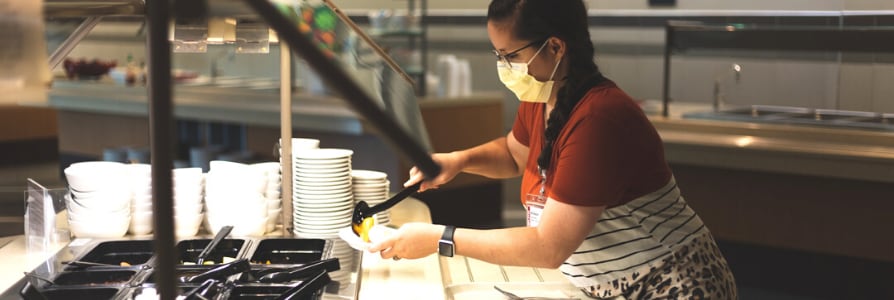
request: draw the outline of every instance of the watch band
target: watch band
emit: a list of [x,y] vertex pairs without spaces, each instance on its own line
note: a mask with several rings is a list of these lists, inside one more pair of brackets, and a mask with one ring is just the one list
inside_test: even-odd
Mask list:
[[441,238],[438,244],[438,251],[439,255],[447,257],[453,257],[455,253],[455,245],[453,240],[454,232],[456,228],[455,226],[446,225]]
[[453,242],[453,238],[456,227],[451,225],[446,225],[443,233],[441,239],[442,240]]

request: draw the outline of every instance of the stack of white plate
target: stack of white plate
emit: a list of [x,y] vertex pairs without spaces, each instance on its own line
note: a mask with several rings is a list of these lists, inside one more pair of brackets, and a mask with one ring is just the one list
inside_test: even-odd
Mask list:
[[205,176],[205,198],[207,223],[209,231],[214,235],[224,226],[233,225],[232,236],[262,236],[266,231],[268,221],[267,206],[264,194],[266,188],[267,178],[265,173],[245,164],[222,161],[211,161],[210,170]]
[[281,185],[282,185],[281,176],[281,164],[277,162],[265,162],[250,165],[254,168],[259,170],[265,174],[266,182],[266,187],[263,193],[267,207],[267,215],[269,216],[266,231],[271,232],[275,230],[276,226],[280,223],[282,208]]
[[[366,170],[354,170],[351,172],[352,180],[352,191],[356,202],[365,201],[371,207],[379,204],[388,199],[390,182],[387,178],[387,174],[382,172]],[[390,223],[390,211],[386,210],[375,215],[376,224],[386,225]]]
[[323,149],[294,149],[293,154],[293,223],[294,233],[301,237],[333,238],[337,236],[340,229],[350,226],[354,203],[351,186],[352,182],[351,175],[351,150],[325,148]]
[[115,238],[124,236],[127,232],[131,218],[131,202],[132,192],[128,177],[128,170],[123,163],[97,161],[76,163],[69,166],[64,171],[71,193],[65,197],[71,233],[78,237]]
[[351,270],[356,269],[354,265],[358,262],[357,253],[348,243],[341,239],[336,238],[331,240],[333,241],[331,253],[331,257],[335,257],[339,259],[340,266],[341,266],[340,270],[329,272],[329,275],[333,281],[346,282],[350,282]]

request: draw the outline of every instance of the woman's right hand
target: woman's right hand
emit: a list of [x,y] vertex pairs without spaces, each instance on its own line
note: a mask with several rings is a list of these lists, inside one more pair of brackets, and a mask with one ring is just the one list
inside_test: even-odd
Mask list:
[[[432,180],[425,180],[421,186],[419,192],[430,189],[434,189],[452,180],[456,175],[462,171],[464,165],[460,152],[452,152],[450,153],[437,153],[432,155],[432,160],[441,167],[441,171],[439,175]],[[409,170],[409,178],[404,184],[405,187],[410,186],[424,179],[424,174],[415,166]]]

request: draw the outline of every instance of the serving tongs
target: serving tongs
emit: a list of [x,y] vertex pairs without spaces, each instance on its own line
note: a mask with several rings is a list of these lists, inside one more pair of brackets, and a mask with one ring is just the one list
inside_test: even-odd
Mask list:
[[260,277],[258,281],[262,283],[281,283],[291,281],[300,278],[308,277],[316,274],[321,271],[328,272],[336,271],[340,269],[339,258],[328,258],[330,259],[321,260],[303,265],[299,267],[289,269],[285,269],[277,272],[267,274]]
[[250,270],[250,264],[248,259],[240,259],[229,263],[219,265],[216,267],[202,273],[192,276],[184,276],[179,278],[180,282],[185,283],[193,283],[202,282],[209,279],[223,280],[224,278]]
[[359,236],[361,236],[361,230],[368,230],[372,226],[364,227],[360,225],[364,223],[364,220],[371,218],[376,214],[389,209],[401,201],[419,191],[422,181],[405,188],[401,191],[387,200],[375,206],[371,207],[364,201],[360,201],[355,207],[352,217],[352,231]]
[[277,300],[291,300],[306,299],[308,298],[320,289],[324,287],[332,281],[325,270],[321,270],[312,277],[300,283],[286,291],[277,298]]
[[197,257],[196,262],[197,265],[203,265],[204,261],[213,251],[217,246],[232,230],[233,226],[228,225],[222,227],[215,236]]
[[186,293],[182,295],[182,299],[187,300],[201,300],[212,299],[215,295],[219,294],[222,289],[221,281],[214,279],[208,279],[199,286],[194,288],[190,290]]

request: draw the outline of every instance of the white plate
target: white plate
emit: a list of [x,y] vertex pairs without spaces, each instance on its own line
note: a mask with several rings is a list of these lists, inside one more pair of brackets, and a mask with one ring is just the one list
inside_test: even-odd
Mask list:
[[330,189],[319,189],[295,188],[293,190],[293,195],[336,195],[349,194],[353,194],[350,188],[340,187],[342,188]]
[[329,158],[313,158],[293,157],[293,161],[300,165],[305,163],[308,164],[324,164],[345,163],[351,163],[351,157]]
[[351,164],[351,160],[343,161],[317,161],[295,160],[292,167],[293,171],[300,170],[337,170],[350,169]]
[[374,188],[367,188],[352,186],[352,191],[356,194],[385,194],[389,191],[386,187]]
[[329,194],[322,194],[318,195],[312,194],[300,193],[296,191],[293,195],[293,200],[305,200],[309,202],[324,202],[328,203],[335,202],[335,203],[352,202],[353,200],[353,193]]
[[293,156],[297,159],[327,159],[348,158],[352,156],[353,152],[354,151],[346,149],[330,148],[320,148],[318,149],[303,149],[299,151],[293,151]]
[[[368,250],[371,244],[364,241],[357,235],[353,233],[353,229],[350,226],[339,229],[338,236],[349,244],[353,249],[364,251]],[[371,242],[375,242],[385,238],[392,234],[397,230],[390,227],[380,225],[376,225],[371,228],[369,233]]]
[[353,210],[353,204],[347,204],[349,205],[326,207],[319,207],[297,206],[293,207],[294,211],[298,211],[303,214],[320,213],[331,213],[343,211],[348,210]]
[[296,173],[333,173],[346,172],[351,173],[351,164],[348,162],[343,162],[339,163],[330,165],[326,164],[292,164],[292,170]]
[[382,172],[377,171],[365,170],[358,170],[360,169],[351,171],[351,176],[356,180],[385,181],[387,178],[387,174]]
[[311,182],[300,180],[296,177],[293,181],[293,186],[310,189],[331,189],[337,187],[352,187],[351,181],[342,179],[334,180],[327,178],[329,180],[322,180]]
[[340,184],[351,185],[350,178],[346,176],[342,176],[326,177],[310,175],[310,176],[299,175],[294,177],[296,184],[304,185],[313,186],[317,184],[330,184],[328,185]]

